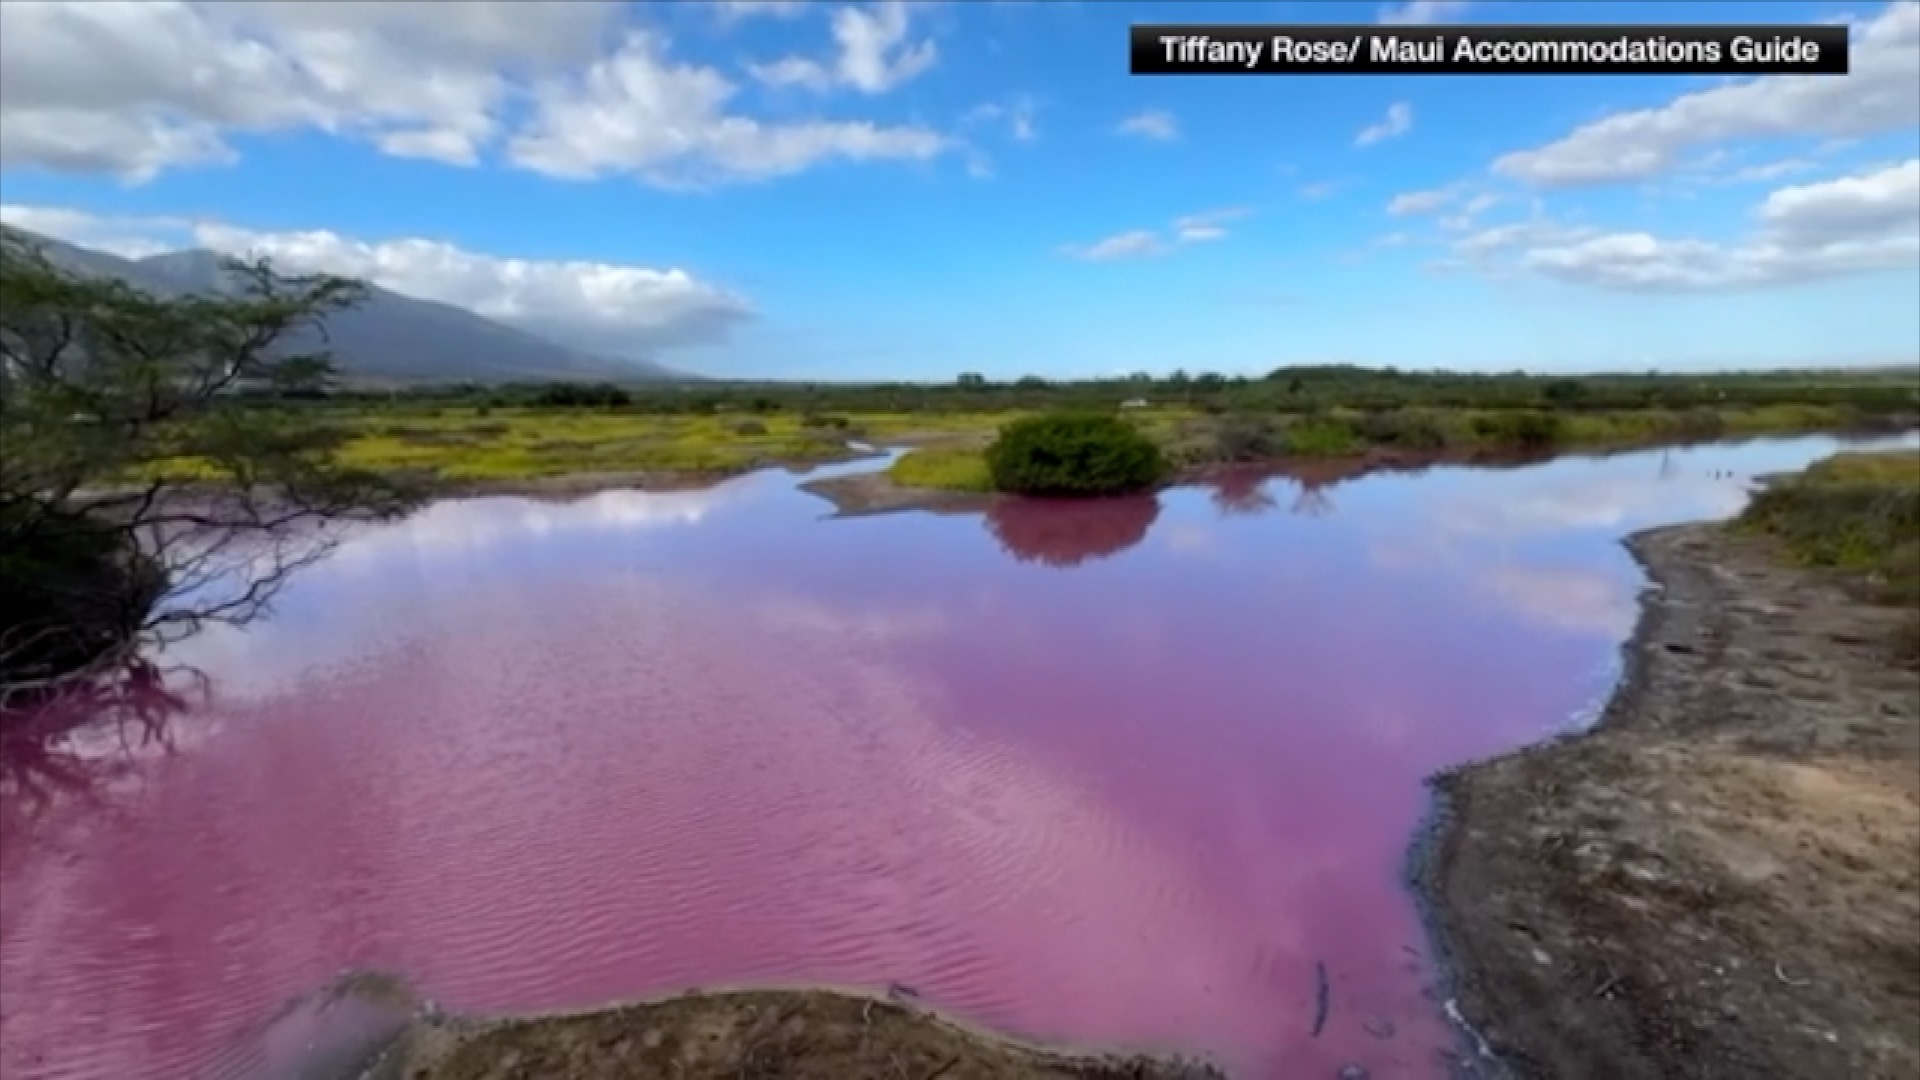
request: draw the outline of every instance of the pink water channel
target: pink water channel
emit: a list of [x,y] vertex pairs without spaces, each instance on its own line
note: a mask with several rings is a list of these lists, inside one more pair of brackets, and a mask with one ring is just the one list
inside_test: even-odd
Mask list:
[[1203,1053],[1247,1078],[1330,1076],[1352,1063],[1379,1077],[1441,1076],[1461,1042],[1447,1023],[1404,863],[1429,807],[1427,775],[1582,724],[1609,689],[1642,578],[1617,540],[1643,526],[1733,513],[1752,475],[1797,467],[1835,445],[1813,438],[1484,470],[1444,469],[1331,482],[1250,476],[1097,506],[1007,501],[990,513],[840,518],[777,472],[691,494],[609,493],[565,503],[506,498],[445,502],[356,538],[297,583],[268,622],[197,637],[164,657],[205,677],[174,677],[180,708],[5,740],[0,792],[0,1073],[13,1080],[193,1077],[280,1002],[351,967],[397,971],[450,1010],[555,1010],[728,982],[904,984],[926,1001],[1007,1031],[1064,1042]]

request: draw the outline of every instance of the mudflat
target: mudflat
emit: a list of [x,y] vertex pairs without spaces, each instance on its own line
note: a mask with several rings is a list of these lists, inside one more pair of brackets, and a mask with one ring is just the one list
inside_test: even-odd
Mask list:
[[1619,1078],[1920,1077],[1920,659],[1912,655],[1911,610],[1864,601],[1845,579],[1789,564],[1769,538],[1704,524],[1649,531],[1628,542],[1655,582],[1627,651],[1625,682],[1594,730],[1441,775],[1438,831],[1416,874],[1430,901],[1459,1009],[1513,1076]]
[[578,1014],[486,1021],[420,1020],[373,1075],[414,1080],[597,1080],[608,1077],[671,1077],[692,1080],[1046,1080],[1071,1077],[1092,1080],[1202,1080],[1223,1075],[1208,1065],[1151,1057],[1068,1052],[1019,1042],[975,1029],[907,1001],[827,989],[787,989],[699,993]]

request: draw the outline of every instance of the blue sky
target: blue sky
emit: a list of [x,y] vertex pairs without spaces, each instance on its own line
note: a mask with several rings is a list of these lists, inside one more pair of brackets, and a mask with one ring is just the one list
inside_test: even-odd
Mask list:
[[[1631,369],[1905,361],[1920,359],[1920,6],[1912,3],[1112,3],[990,0],[938,3],[331,3],[109,4],[0,4],[0,217],[73,241],[133,254],[194,245],[273,254],[496,315],[564,317],[567,333],[705,374],[815,379],[1079,376],[1180,369],[1256,373],[1287,363],[1338,362],[1463,369]],[[1130,22],[1813,22],[1854,22],[1853,74],[1845,77],[1135,77],[1126,72]]]

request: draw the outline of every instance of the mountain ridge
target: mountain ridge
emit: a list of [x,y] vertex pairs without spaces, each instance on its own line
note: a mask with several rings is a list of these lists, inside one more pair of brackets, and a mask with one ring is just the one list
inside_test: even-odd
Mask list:
[[[452,304],[410,296],[369,283],[363,302],[326,318],[324,341],[310,331],[286,341],[288,349],[324,348],[333,355],[338,374],[345,380],[429,383],[591,380],[612,381],[687,379],[695,377],[640,358],[610,356],[569,346],[505,321],[493,319]],[[167,252],[139,258],[126,258],[9,225],[0,225],[0,230],[40,249],[55,266],[84,275],[114,278],[164,296],[229,289],[226,257],[204,248]]]

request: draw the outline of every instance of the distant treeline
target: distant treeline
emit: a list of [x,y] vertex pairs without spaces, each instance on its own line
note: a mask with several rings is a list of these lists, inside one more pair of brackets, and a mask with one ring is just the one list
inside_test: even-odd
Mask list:
[[1309,412],[1328,407],[1379,410],[1413,407],[1492,409],[1602,410],[1799,404],[1853,407],[1868,413],[1909,412],[1920,407],[1920,370],[1695,374],[1609,374],[1584,376],[1418,372],[1333,365],[1281,368],[1257,379],[1209,374],[1056,382],[1034,376],[1001,383],[970,374],[946,384],[669,381],[582,384],[546,383],[331,390],[323,397],[340,402],[404,401],[495,406],[613,407],[660,413],[981,412],[1113,407],[1129,401],[1214,412],[1267,411]]

